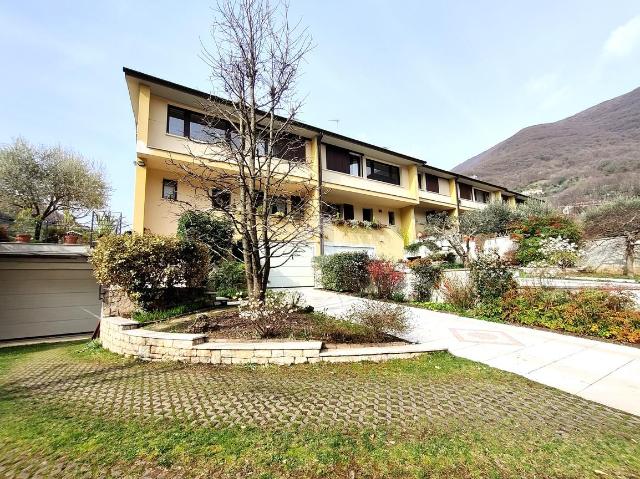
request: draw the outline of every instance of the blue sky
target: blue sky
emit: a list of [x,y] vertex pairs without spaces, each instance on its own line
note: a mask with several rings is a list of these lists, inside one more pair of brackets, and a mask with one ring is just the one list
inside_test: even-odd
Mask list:
[[[299,92],[306,99],[300,120],[421,158],[437,166],[448,169],[532,124],[554,121],[640,86],[640,5],[637,0],[593,1],[406,1],[291,0],[291,13],[309,27],[316,47],[308,56]],[[3,2],[0,8],[0,57],[4,66],[0,81],[0,144],[20,135],[36,143],[64,144],[103,164],[113,188],[111,207],[131,218],[135,149],[134,124],[122,71],[125,66],[208,91],[207,67],[199,57],[201,40],[208,43],[212,2],[138,1],[71,2],[59,1]],[[330,119],[340,119],[338,128]]]

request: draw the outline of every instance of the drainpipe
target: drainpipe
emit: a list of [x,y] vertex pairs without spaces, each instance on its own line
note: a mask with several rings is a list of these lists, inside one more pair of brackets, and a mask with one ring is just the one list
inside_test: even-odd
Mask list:
[[322,176],[321,144],[323,133],[319,133],[316,137],[316,141],[317,149],[316,153],[317,171],[317,183],[318,193],[319,211],[318,211],[320,247],[320,255],[323,256],[324,254],[324,233],[322,211],[323,199]]

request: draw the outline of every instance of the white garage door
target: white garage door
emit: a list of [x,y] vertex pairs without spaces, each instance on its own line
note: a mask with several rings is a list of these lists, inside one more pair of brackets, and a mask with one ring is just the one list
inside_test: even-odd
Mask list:
[[338,245],[326,243],[325,246],[325,254],[329,255],[341,252],[349,252],[360,251],[367,252],[370,257],[375,257],[375,247],[371,246],[361,245],[357,246],[347,245]]
[[86,258],[64,260],[36,258],[2,258],[0,264],[0,340],[31,337],[80,333],[93,331],[97,324],[100,313],[100,302],[98,296],[98,286]]
[[269,278],[269,287],[274,288],[297,287],[314,286],[314,272],[313,268],[314,246],[310,245],[298,249],[296,254],[272,259],[272,267]]

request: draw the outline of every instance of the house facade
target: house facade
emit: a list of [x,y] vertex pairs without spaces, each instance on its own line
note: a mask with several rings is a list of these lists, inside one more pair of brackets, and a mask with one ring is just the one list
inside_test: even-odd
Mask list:
[[[285,265],[272,271],[272,286],[313,285],[312,257],[319,255],[352,250],[361,250],[377,256],[399,259],[404,256],[404,247],[418,237],[427,214],[437,211],[457,216],[469,210],[482,208],[492,201],[503,201],[514,205],[527,199],[524,195],[487,183],[428,165],[422,160],[296,121],[294,133],[304,140],[304,153],[310,167],[302,180],[317,187],[317,209],[324,217],[322,233]],[[126,68],[124,72],[136,124],[136,146],[133,230],[138,233],[175,234],[181,210],[175,199],[193,197],[193,202],[203,209],[212,208],[206,197],[199,200],[189,186],[181,182],[176,162],[190,162],[205,146],[196,140],[202,126],[202,100],[211,98],[209,94]],[[355,221],[368,226],[374,223],[377,228],[352,226]],[[342,221],[326,221],[337,217]],[[220,169],[231,166],[221,164]]]

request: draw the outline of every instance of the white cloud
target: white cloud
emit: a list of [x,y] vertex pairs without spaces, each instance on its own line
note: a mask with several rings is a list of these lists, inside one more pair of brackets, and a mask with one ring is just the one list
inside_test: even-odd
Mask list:
[[604,56],[621,58],[629,55],[640,46],[640,14],[612,31],[604,45],[603,50]]

